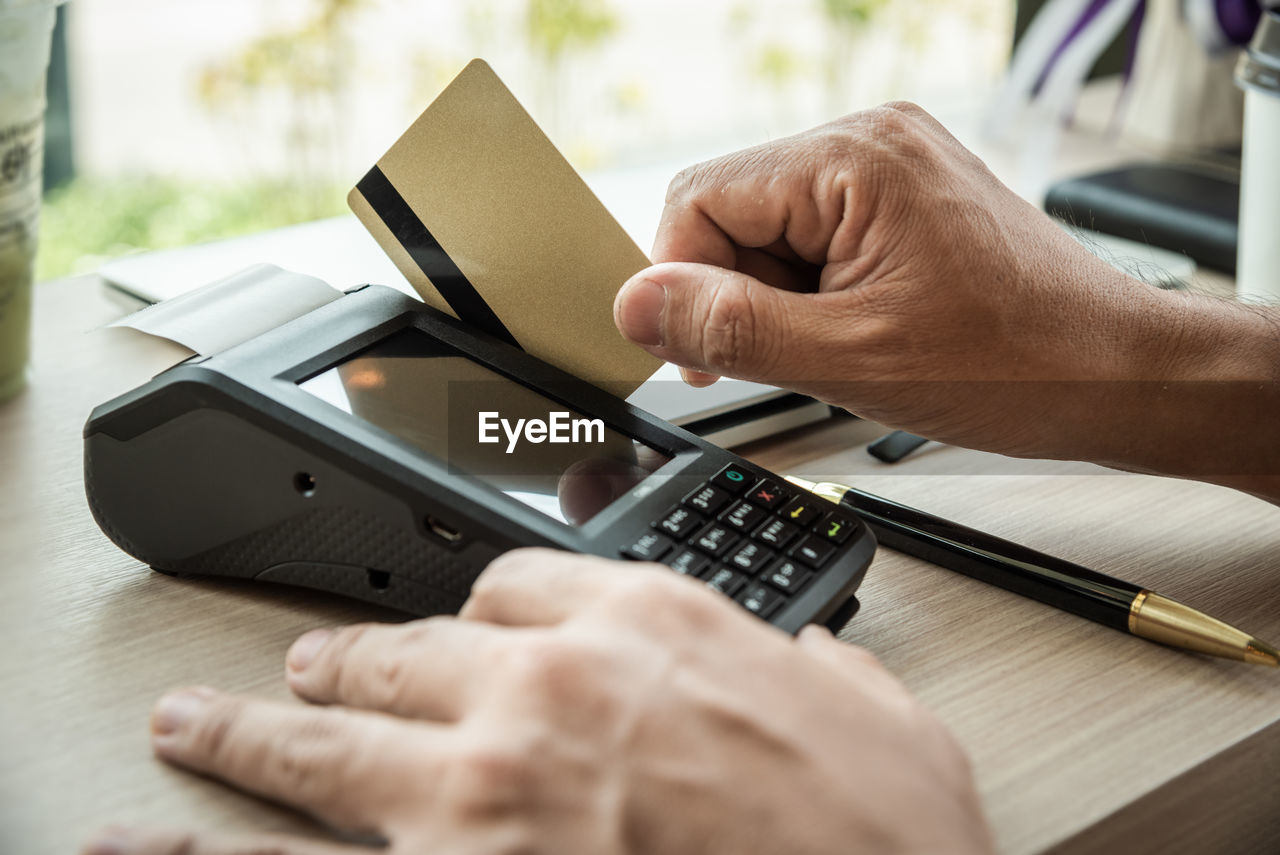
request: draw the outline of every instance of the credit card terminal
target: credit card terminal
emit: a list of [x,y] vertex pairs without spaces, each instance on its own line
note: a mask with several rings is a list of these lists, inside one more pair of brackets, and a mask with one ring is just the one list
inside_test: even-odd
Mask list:
[[511,548],[538,545],[615,558],[658,562],[699,580],[789,633],[810,622],[843,623],[857,607],[854,595],[875,550],[873,537],[856,517],[717,446],[390,288],[368,284],[268,332],[209,357],[193,357],[93,411],[85,427],[85,483],[89,505],[103,532],[127,553],[166,574],[240,577],[320,589],[422,615],[457,611],[486,563]]

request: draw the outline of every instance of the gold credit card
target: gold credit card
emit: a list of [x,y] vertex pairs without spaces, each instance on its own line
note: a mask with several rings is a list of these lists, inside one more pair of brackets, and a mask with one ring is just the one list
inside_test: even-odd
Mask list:
[[616,291],[649,261],[484,61],[472,60],[348,195],[349,205],[425,302],[619,396],[629,395],[658,368],[660,361],[621,337],[613,322],[612,306]]

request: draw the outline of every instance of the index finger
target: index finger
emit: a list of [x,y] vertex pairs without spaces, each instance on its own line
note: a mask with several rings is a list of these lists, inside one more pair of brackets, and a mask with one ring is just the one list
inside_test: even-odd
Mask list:
[[364,831],[388,832],[389,824],[413,797],[423,795],[405,782],[428,786],[434,777],[426,762],[440,740],[439,726],[418,721],[408,722],[369,712],[303,706],[227,695],[202,686],[168,694],[157,703],[152,715],[152,746],[161,758],[270,799],[296,807],[340,827]]
[[653,262],[682,261],[708,264],[737,270],[745,250],[763,250],[785,261],[824,262],[833,233],[840,224],[845,202],[843,191],[839,189],[840,163],[812,133],[727,155],[686,169],[671,182],[653,250]]

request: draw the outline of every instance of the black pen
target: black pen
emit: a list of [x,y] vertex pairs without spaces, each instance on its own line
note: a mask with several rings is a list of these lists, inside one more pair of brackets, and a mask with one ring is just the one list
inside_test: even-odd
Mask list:
[[1276,667],[1280,665],[1280,650],[1184,604],[1133,584],[857,489],[830,482],[817,483],[788,475],[787,481],[852,511],[865,522],[882,545],[1116,629],[1160,643],[1220,657]]

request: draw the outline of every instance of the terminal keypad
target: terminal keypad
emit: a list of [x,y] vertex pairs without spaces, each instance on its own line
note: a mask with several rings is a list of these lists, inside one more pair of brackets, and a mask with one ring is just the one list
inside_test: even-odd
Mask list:
[[824,569],[835,560],[861,524],[855,517],[834,509],[831,503],[738,465],[730,465],[686,494],[679,505],[669,509],[621,551],[624,557],[665,563],[677,572],[704,581],[708,586],[734,599],[745,609],[766,619],[784,607],[789,599],[802,593]]
[[755,527],[759,522],[765,518],[766,511],[745,501],[739,501],[722,516],[722,521],[740,531],[747,531]]

